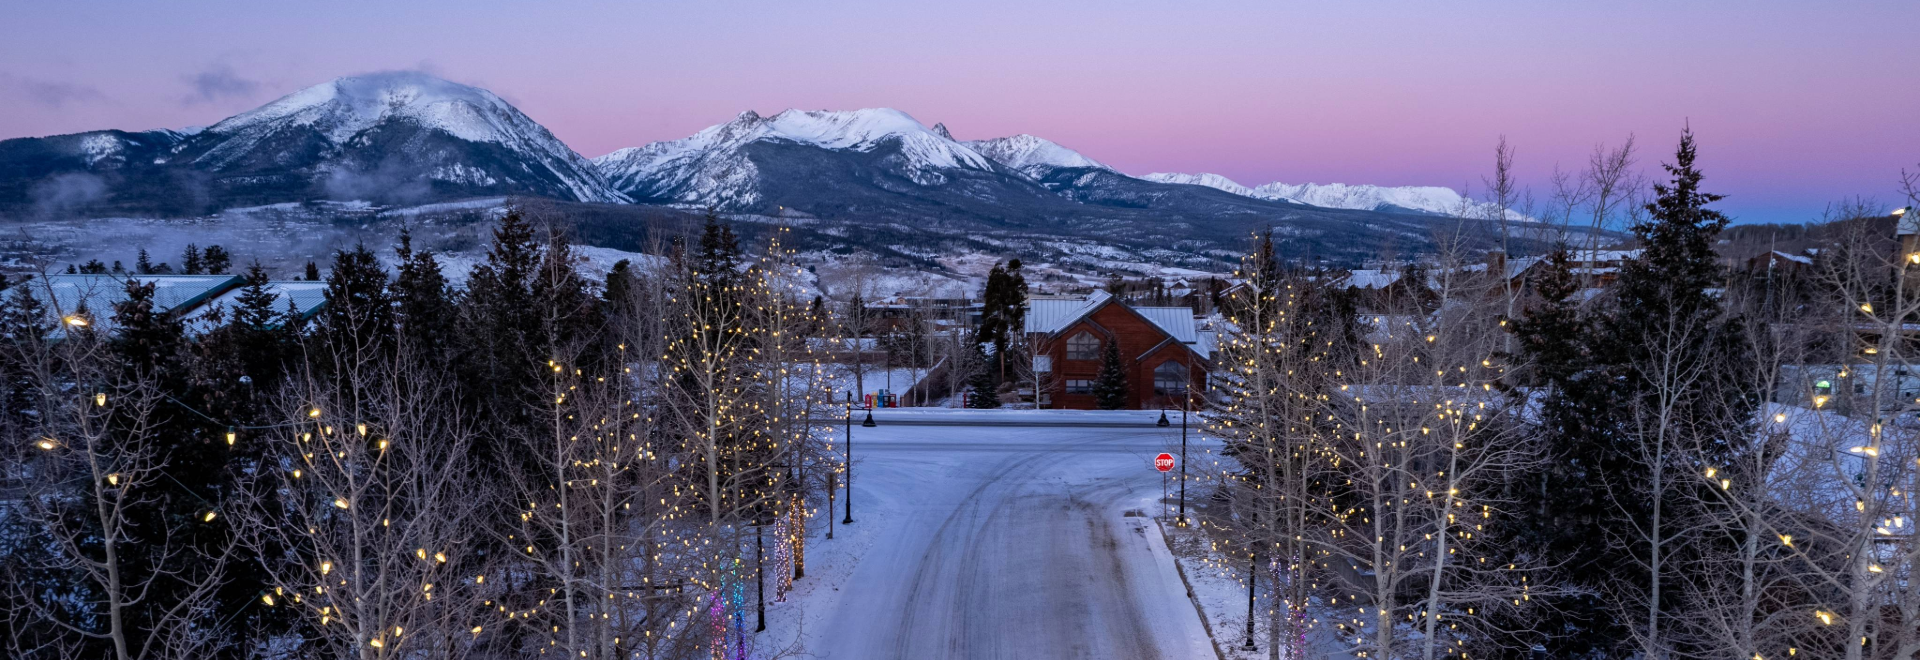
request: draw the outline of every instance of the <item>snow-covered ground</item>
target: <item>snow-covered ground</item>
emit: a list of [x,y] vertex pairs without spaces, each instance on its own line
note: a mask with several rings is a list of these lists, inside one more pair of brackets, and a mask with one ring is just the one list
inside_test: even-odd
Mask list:
[[[1042,411],[937,412],[920,410],[878,412],[878,428],[853,428],[853,526],[836,525],[836,540],[824,540],[825,516],[816,517],[808,544],[807,573],[786,602],[769,604],[769,628],[755,645],[762,649],[804,649],[805,655],[830,660],[885,658],[1212,658],[1215,654],[1151,516],[1159,512],[1162,478],[1152,465],[1154,454],[1177,449],[1180,429],[1153,427],[1157,411],[1086,413]],[[977,418],[989,423],[1082,419],[1111,425],[1086,428],[919,424],[930,421],[959,422]]]

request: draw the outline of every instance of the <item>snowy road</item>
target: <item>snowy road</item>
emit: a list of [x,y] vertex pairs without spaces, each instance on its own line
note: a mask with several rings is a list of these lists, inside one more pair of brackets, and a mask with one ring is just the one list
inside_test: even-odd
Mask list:
[[1210,659],[1214,655],[1157,531],[1139,511],[1154,512],[1162,481],[1151,465],[1154,454],[1178,446],[1178,428],[1045,428],[886,426],[855,429],[855,526],[841,528],[841,541],[865,546],[838,592],[810,595],[805,650],[827,660],[980,658]]

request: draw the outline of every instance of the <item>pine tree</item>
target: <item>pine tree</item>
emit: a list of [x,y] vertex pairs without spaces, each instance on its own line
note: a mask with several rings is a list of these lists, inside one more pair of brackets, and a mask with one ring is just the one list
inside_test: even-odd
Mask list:
[[980,409],[992,409],[1001,407],[993,373],[992,363],[986,354],[986,343],[976,341],[972,343],[972,361],[975,368],[968,381],[969,395],[966,407]]
[[327,279],[326,302],[318,317],[317,339],[337,357],[358,356],[350,359],[364,359],[368,356],[380,355],[390,350],[394,321],[393,305],[388,293],[388,278],[374,254],[362,244],[352,249],[338,251]]
[[389,286],[389,296],[394,301],[398,336],[417,358],[436,362],[446,360],[453,338],[445,329],[458,317],[450,285],[433,253],[429,251],[416,251],[412,248],[410,232],[403,229],[396,252],[399,262],[396,276]]
[[155,273],[155,267],[151,262],[147,250],[141,247],[138,251],[136,261],[136,268],[137,274],[146,275]]
[[226,274],[231,266],[231,256],[224,247],[217,245],[210,245],[203,251],[202,258],[205,274],[222,275]]
[[224,333],[242,372],[256,394],[275,391],[285,374],[294,346],[287,341],[281,327],[294,323],[274,307],[279,295],[271,288],[269,275],[258,262],[254,262],[244,276],[245,280]]
[[[1513,495],[1530,515],[1510,517],[1492,532],[1515,540],[1512,545],[1564,560],[1567,579],[1599,593],[1622,586],[1650,591],[1655,583],[1665,583],[1661,615],[1680,607],[1673,567],[1651,572],[1649,553],[1657,540],[1663,557],[1681,555],[1686,543],[1675,519],[1700,513],[1677,510],[1685,477],[1674,472],[1679,460],[1649,461],[1646,442],[1698,451],[1687,460],[1725,466],[1731,453],[1743,451],[1758,399],[1734,380],[1716,375],[1747,361],[1751,349],[1739,318],[1728,316],[1710,290],[1719,286],[1721,274],[1711,243],[1728,218],[1704,206],[1721,197],[1700,191],[1693,135],[1684,132],[1673,163],[1664,166],[1672,180],[1655,186],[1657,200],[1647,205],[1648,218],[1631,229],[1644,246],[1640,257],[1628,262],[1602,306],[1583,318],[1571,300],[1577,287],[1562,257],[1537,284],[1545,300],[1512,325],[1530,371],[1520,377],[1542,386],[1540,430],[1552,461],[1536,482],[1515,484]],[[1559,614],[1542,623],[1552,634],[1549,650],[1556,656],[1639,652],[1668,645],[1667,633],[1639,634],[1651,615],[1644,604],[1610,602],[1593,597],[1574,597],[1556,604]],[[1704,374],[1678,391],[1668,374]],[[1594,538],[1620,538],[1625,530],[1637,530],[1627,544],[1593,543]]]
[[321,277],[318,266],[315,262],[309,261],[305,266],[303,274],[306,281],[320,281]]
[[1126,408],[1129,403],[1129,395],[1130,387],[1119,349],[1117,338],[1109,338],[1105,346],[1102,363],[1092,387],[1097,409],[1114,410]]
[[195,244],[190,243],[184,248],[182,272],[189,275],[196,275],[203,274],[205,268],[201,249]]

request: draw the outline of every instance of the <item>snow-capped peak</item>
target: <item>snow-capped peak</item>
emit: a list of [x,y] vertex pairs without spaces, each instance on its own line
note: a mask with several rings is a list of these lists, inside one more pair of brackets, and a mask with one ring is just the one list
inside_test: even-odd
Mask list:
[[337,143],[390,118],[406,117],[470,141],[503,142],[532,122],[499,97],[486,90],[452,82],[416,71],[391,71],[345,77],[297,91],[258,108],[226,119],[206,129],[215,133],[240,133],[255,127],[272,124],[311,125]]
[[594,163],[616,188],[644,199],[665,199],[692,204],[749,205],[759,200],[753,188],[758,169],[741,149],[752,143],[765,141],[807,145],[829,150],[867,152],[897,142],[902,160],[899,166],[907,177],[926,186],[947,180],[941,170],[958,169],[993,170],[991,160],[945,135],[944,126],[932,130],[904,112],[884,107],[849,111],[816,111],[786,110],[768,118],[747,110],[732,121],[704,129],[689,137],[619,150],[594,159]]
[[1204,186],[1243,196],[1254,196],[1252,189],[1242,185],[1224,176],[1210,173],[1191,174],[1177,173],[1151,173],[1138,178],[1161,183]]
[[1079,153],[1048,140],[1027,134],[964,142],[967,147],[1009,168],[1035,179],[1042,178],[1050,171],[1057,168],[1087,168],[1112,169]]
[[[342,152],[367,146],[357,139],[376,128],[403,125],[474,143],[491,143],[515,155],[516,165],[494,169],[467,163],[443,163],[428,176],[453,182],[494,184],[549,177],[566,195],[582,201],[627,201],[607,187],[590,164],[543,127],[490,91],[449,81],[417,71],[390,71],[345,77],[294,92],[258,108],[228,118],[205,129],[204,136],[220,141],[195,161],[216,170],[267,150],[284,149],[289,139],[295,144],[315,133],[331,144],[331,151]],[[431,160],[446,154],[411,154]]]
[[1295,185],[1276,182],[1259,186],[1253,189],[1251,196],[1267,199],[1286,199],[1321,207],[1388,211],[1398,209],[1445,215],[1458,215],[1475,212],[1477,205],[1450,188],[1435,186],[1410,186],[1386,187],[1373,185],[1323,184],[1308,183]]

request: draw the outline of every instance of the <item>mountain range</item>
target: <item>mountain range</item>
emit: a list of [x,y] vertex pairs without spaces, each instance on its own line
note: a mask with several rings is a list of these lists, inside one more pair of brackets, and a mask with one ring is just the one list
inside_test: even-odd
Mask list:
[[529,196],[581,204],[715,209],[724,212],[914,232],[1010,231],[1081,237],[1199,252],[1244,242],[1250,233],[1272,228],[1287,236],[1367,239],[1365,248],[1330,246],[1329,254],[1373,250],[1389,234],[1421,242],[1433,217],[1478,210],[1450,188],[1268,184],[1251,189],[1214,174],[1130,176],[1059,144],[1029,135],[959,142],[942,123],[929,127],[898,110],[746,112],[688,137],[619,150],[588,161],[494,93],[416,72],[386,72],[347,77],[301,90],[201,129],[131,132],[112,130],[0,141],[0,215],[190,217],[227,208],[332,200],[396,207],[474,198]]

